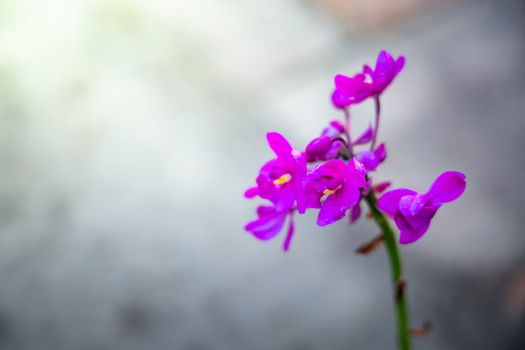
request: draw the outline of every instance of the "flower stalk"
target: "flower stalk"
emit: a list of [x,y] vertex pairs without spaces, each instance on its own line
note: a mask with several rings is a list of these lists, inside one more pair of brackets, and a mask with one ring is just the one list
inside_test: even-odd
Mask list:
[[397,326],[397,331],[398,345],[400,350],[411,350],[410,339],[410,329],[405,287],[406,282],[403,276],[403,266],[393,230],[385,216],[381,213],[377,207],[377,200],[373,191],[371,191],[365,198],[374,220],[380,228],[382,233],[390,264],[394,294],[395,309]]
[[377,94],[374,98],[375,108],[375,127],[372,141],[371,146],[371,150],[372,152],[375,148],[378,133],[380,120],[381,108],[380,98]]
[[354,156],[352,144],[351,131],[351,123],[349,107],[344,109],[345,123],[345,132],[347,139],[347,147],[351,158]]

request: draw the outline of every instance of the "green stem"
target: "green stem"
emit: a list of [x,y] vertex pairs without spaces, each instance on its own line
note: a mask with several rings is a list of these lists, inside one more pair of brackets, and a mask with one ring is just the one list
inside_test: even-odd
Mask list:
[[411,350],[410,341],[408,313],[405,292],[405,281],[403,275],[403,269],[401,259],[393,230],[385,216],[379,211],[376,204],[377,200],[372,190],[365,198],[375,221],[381,229],[385,245],[388,255],[390,261],[394,292],[396,317],[397,321],[398,344],[400,350]]

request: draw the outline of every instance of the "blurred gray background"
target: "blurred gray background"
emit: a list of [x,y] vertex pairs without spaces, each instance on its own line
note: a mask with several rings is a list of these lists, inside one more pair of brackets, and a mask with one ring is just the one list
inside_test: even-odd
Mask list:
[[[388,266],[383,248],[366,257],[354,255],[354,248],[378,234],[374,224],[365,220],[350,228],[344,221],[322,229],[315,226],[315,214],[300,217],[290,253],[281,252],[282,236],[263,244],[244,232],[243,225],[254,217],[257,203],[244,200],[241,192],[253,183],[260,165],[272,156],[263,138],[267,130],[278,130],[300,149],[338,114],[329,103],[333,74],[357,72],[364,62],[372,63],[381,48],[407,57],[406,67],[383,97],[382,139],[389,145],[389,158],[375,178],[423,191],[445,169],[466,172],[469,186],[463,198],[439,211],[428,234],[416,244],[403,247],[413,325],[430,319],[435,327],[428,336],[414,340],[414,349],[525,349],[525,249],[524,216],[525,76],[524,1],[338,0],[273,0],[261,1],[205,0],[119,0],[2,0],[0,8],[0,349],[76,350],[89,349],[290,349],[395,349],[395,335]],[[371,101],[355,108],[356,129],[363,129],[371,119]]]

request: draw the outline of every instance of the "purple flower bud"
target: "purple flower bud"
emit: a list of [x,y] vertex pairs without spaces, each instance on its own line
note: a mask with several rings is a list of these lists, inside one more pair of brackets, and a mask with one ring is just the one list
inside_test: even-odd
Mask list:
[[306,154],[308,159],[313,161],[318,160],[323,160],[324,156],[330,149],[332,145],[332,139],[327,136],[322,136],[312,140],[306,147]]

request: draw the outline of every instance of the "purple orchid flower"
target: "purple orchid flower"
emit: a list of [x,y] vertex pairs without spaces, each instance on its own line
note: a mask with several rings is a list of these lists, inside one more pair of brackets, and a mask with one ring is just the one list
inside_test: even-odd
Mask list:
[[403,68],[405,63],[405,57],[401,56],[395,59],[386,51],[382,50],[378,55],[376,62],[375,69],[372,70],[368,65],[364,65],[363,72],[371,81],[371,95],[376,96],[381,94]]
[[383,142],[373,152],[371,151],[365,150],[358,153],[356,157],[363,165],[367,171],[373,171],[385,160],[387,155],[386,147]]
[[459,172],[449,171],[440,175],[431,186],[428,192],[422,194],[412,190],[402,188],[389,191],[383,194],[377,203],[378,208],[391,216],[395,222],[400,231],[400,244],[406,244],[413,243],[422,237],[427,231],[430,225],[432,219],[442,204],[450,202],[461,196],[465,189],[466,185],[465,175]]
[[318,226],[325,226],[339,220],[344,217],[347,211],[359,201],[361,196],[360,189],[366,187],[365,169],[357,160],[353,159],[347,163],[340,160],[331,160],[318,166],[311,170],[305,179],[305,188],[307,199],[308,207],[315,208],[320,208],[317,220]]
[[346,143],[342,138],[344,131],[344,127],[342,123],[336,120],[330,122],[330,126],[324,129],[320,137],[313,139],[307,146],[305,152],[307,157],[307,161],[310,162],[335,159],[338,157],[341,150],[346,147]]
[[281,212],[285,212],[292,208],[296,202],[298,212],[302,214],[306,208],[304,193],[302,186],[302,182],[306,174],[306,159],[304,153],[293,149],[287,140],[280,134],[276,132],[271,132],[267,134],[267,140],[270,147],[278,157],[271,160],[264,164],[256,180],[257,184],[257,191],[253,188],[248,190],[245,194],[253,196],[256,194],[262,198],[270,200],[274,204],[277,211]]
[[273,206],[259,206],[257,210],[258,218],[245,226],[245,230],[250,232],[257,238],[261,240],[270,240],[280,232],[286,220],[286,215],[290,216],[287,234],[283,246],[284,251],[289,249],[294,230],[293,215],[296,208],[299,213],[304,213],[306,206],[305,194],[302,186],[303,180],[306,175],[306,159],[304,153],[293,149],[287,140],[277,132],[271,132],[267,134],[267,142],[277,157],[269,161],[262,167],[256,180],[258,186],[247,189],[244,195],[247,199],[257,196],[271,201]]
[[288,251],[294,232],[294,225],[293,210],[287,211],[278,211],[275,206],[259,206],[257,209],[258,218],[255,220],[250,222],[245,226],[245,230],[251,232],[254,236],[260,240],[270,240],[279,234],[285,223],[287,214],[290,217],[288,227],[287,234],[283,246],[284,251]]
[[352,77],[348,77],[343,75],[337,75],[334,79],[335,89],[332,95],[332,102],[335,107],[340,109],[344,109],[353,104],[359,103],[371,96],[379,96],[393,80],[404,66],[405,60],[404,56],[394,59],[388,52],[383,50],[379,53],[374,70],[370,66],[365,65],[362,72]]

